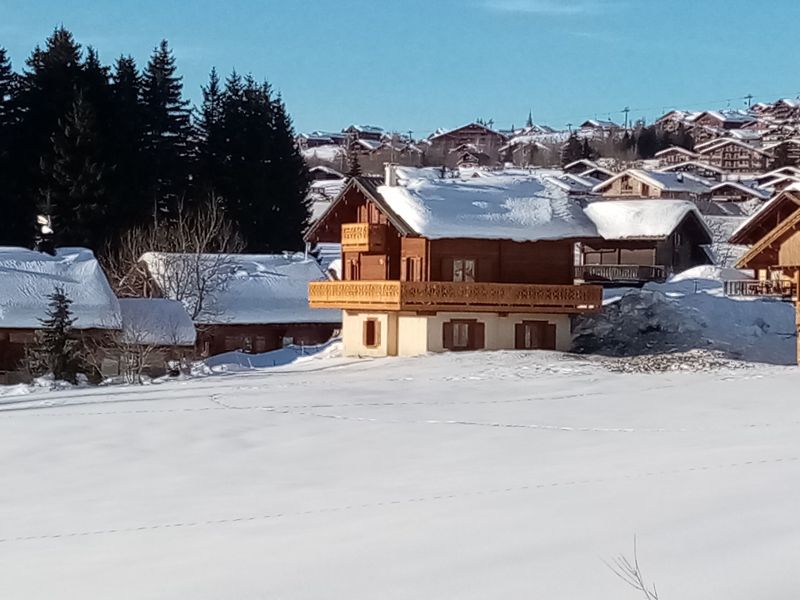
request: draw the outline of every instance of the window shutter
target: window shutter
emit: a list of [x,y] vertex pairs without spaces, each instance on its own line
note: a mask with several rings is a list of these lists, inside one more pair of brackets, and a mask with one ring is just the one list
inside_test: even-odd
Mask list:
[[556,350],[556,325],[548,324],[545,328],[544,342],[543,347],[545,349],[552,350]]
[[485,327],[484,323],[477,322],[471,324],[470,328],[472,332],[472,348],[477,350],[478,349],[485,349]]
[[453,349],[453,326],[451,322],[444,322],[443,325],[443,347],[446,349]]

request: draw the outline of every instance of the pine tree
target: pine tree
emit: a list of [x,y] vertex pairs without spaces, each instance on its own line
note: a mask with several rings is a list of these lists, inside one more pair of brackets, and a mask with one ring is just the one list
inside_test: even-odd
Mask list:
[[637,156],[641,159],[648,159],[653,157],[658,150],[658,137],[654,127],[651,126],[640,129],[637,139]]
[[348,169],[346,173],[348,177],[357,177],[362,175],[362,171],[359,159],[358,150],[358,143],[355,137],[351,137],[348,143],[347,152],[347,159]]
[[40,194],[40,212],[51,216],[54,225],[56,245],[81,246],[98,249],[104,239],[107,225],[104,181],[106,168],[102,161],[101,148],[97,141],[97,132],[94,113],[81,92],[74,101],[73,107],[62,121],[60,130],[52,137],[53,147],[50,160],[43,161],[43,179],[45,183]]
[[182,99],[182,78],[177,75],[176,63],[166,40],[162,40],[151,57],[145,70],[142,85],[142,95],[144,115],[144,147],[146,168],[150,176],[150,190],[152,201],[152,216],[156,221],[174,216],[185,192],[189,177],[191,123],[188,102]]
[[152,199],[143,152],[144,136],[144,117],[141,99],[141,78],[133,57],[120,56],[115,63],[111,81],[111,107],[113,128],[108,133],[109,151],[107,157],[109,168],[106,181],[108,209],[108,241],[113,243],[118,234],[152,219]]
[[581,149],[581,158],[590,160],[594,160],[597,156],[597,152],[592,148],[587,138],[584,138]]
[[562,164],[566,165],[582,158],[583,151],[583,147],[576,133],[572,133],[567,142],[562,149]]
[[195,180],[201,195],[218,194],[217,187],[220,183],[224,167],[225,149],[225,141],[223,135],[224,103],[224,94],[216,69],[212,68],[207,85],[202,88],[203,98],[203,103],[199,111],[196,127],[199,144]]
[[71,306],[72,300],[67,296],[62,288],[56,288],[49,298],[49,308],[47,318],[40,320],[43,329],[38,333],[36,345],[30,349],[27,360],[31,373],[36,376],[52,373],[55,380],[62,380],[75,384],[79,373],[83,371],[85,365],[83,344],[75,337],[73,327],[75,320],[72,315]]
[[528,115],[526,123],[526,127],[529,128],[533,127],[533,124],[532,111],[529,111],[529,115]]
[[17,86],[17,79],[5,49],[0,47],[0,215],[0,245],[28,245],[32,242],[33,220],[32,209],[21,192],[18,154],[12,150],[16,144],[19,114],[15,101]]

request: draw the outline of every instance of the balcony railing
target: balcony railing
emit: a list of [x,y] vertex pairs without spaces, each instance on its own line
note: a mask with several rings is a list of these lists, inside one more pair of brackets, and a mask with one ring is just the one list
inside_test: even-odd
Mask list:
[[484,312],[574,313],[585,313],[599,311],[602,305],[602,288],[597,286],[440,282],[360,281],[338,281],[334,282],[311,282],[309,289],[310,306],[314,308],[341,308],[353,310],[390,310]]
[[386,244],[387,226],[379,224],[359,223],[350,223],[341,225],[341,237],[342,251],[347,252],[383,252],[386,248]]
[[725,295],[733,297],[770,297],[779,298],[790,300],[797,296],[797,288],[794,282],[785,280],[734,280],[724,282],[724,287]]
[[575,278],[586,282],[609,283],[642,283],[652,281],[664,281],[667,276],[667,269],[663,266],[629,265],[577,265],[574,271]]

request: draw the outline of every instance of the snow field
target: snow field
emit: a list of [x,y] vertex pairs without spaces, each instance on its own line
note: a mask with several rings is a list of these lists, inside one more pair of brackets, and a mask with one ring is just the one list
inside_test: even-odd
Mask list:
[[9,398],[0,407],[0,448],[4,457],[0,504],[0,590],[3,598],[103,597],[124,598],[449,598],[526,597],[635,599],[602,562],[630,549],[634,533],[638,535],[640,560],[664,598],[754,598],[786,593],[795,586],[794,564],[800,556],[800,524],[795,516],[800,474],[800,410],[792,393],[800,379],[795,368],[759,366],[701,373],[611,374],[600,362],[553,353],[498,352],[360,361],[330,355],[264,371],[243,372],[147,386],[41,392]]

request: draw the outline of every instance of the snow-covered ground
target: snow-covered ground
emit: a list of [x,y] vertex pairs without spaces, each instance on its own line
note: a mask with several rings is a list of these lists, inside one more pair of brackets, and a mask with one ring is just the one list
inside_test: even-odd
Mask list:
[[0,452],[3,456],[0,492],[0,596],[4,599],[100,598],[129,599],[205,599],[546,598],[639,599],[610,573],[603,561],[630,550],[636,533],[642,566],[664,600],[790,598],[796,587],[800,537],[797,501],[800,494],[800,372],[795,368],[749,364],[749,368],[653,374],[624,374],[607,367],[620,359],[514,352],[449,354],[407,359],[355,360],[327,352],[278,368],[207,376],[146,386],[79,389],[6,396],[0,407]]

